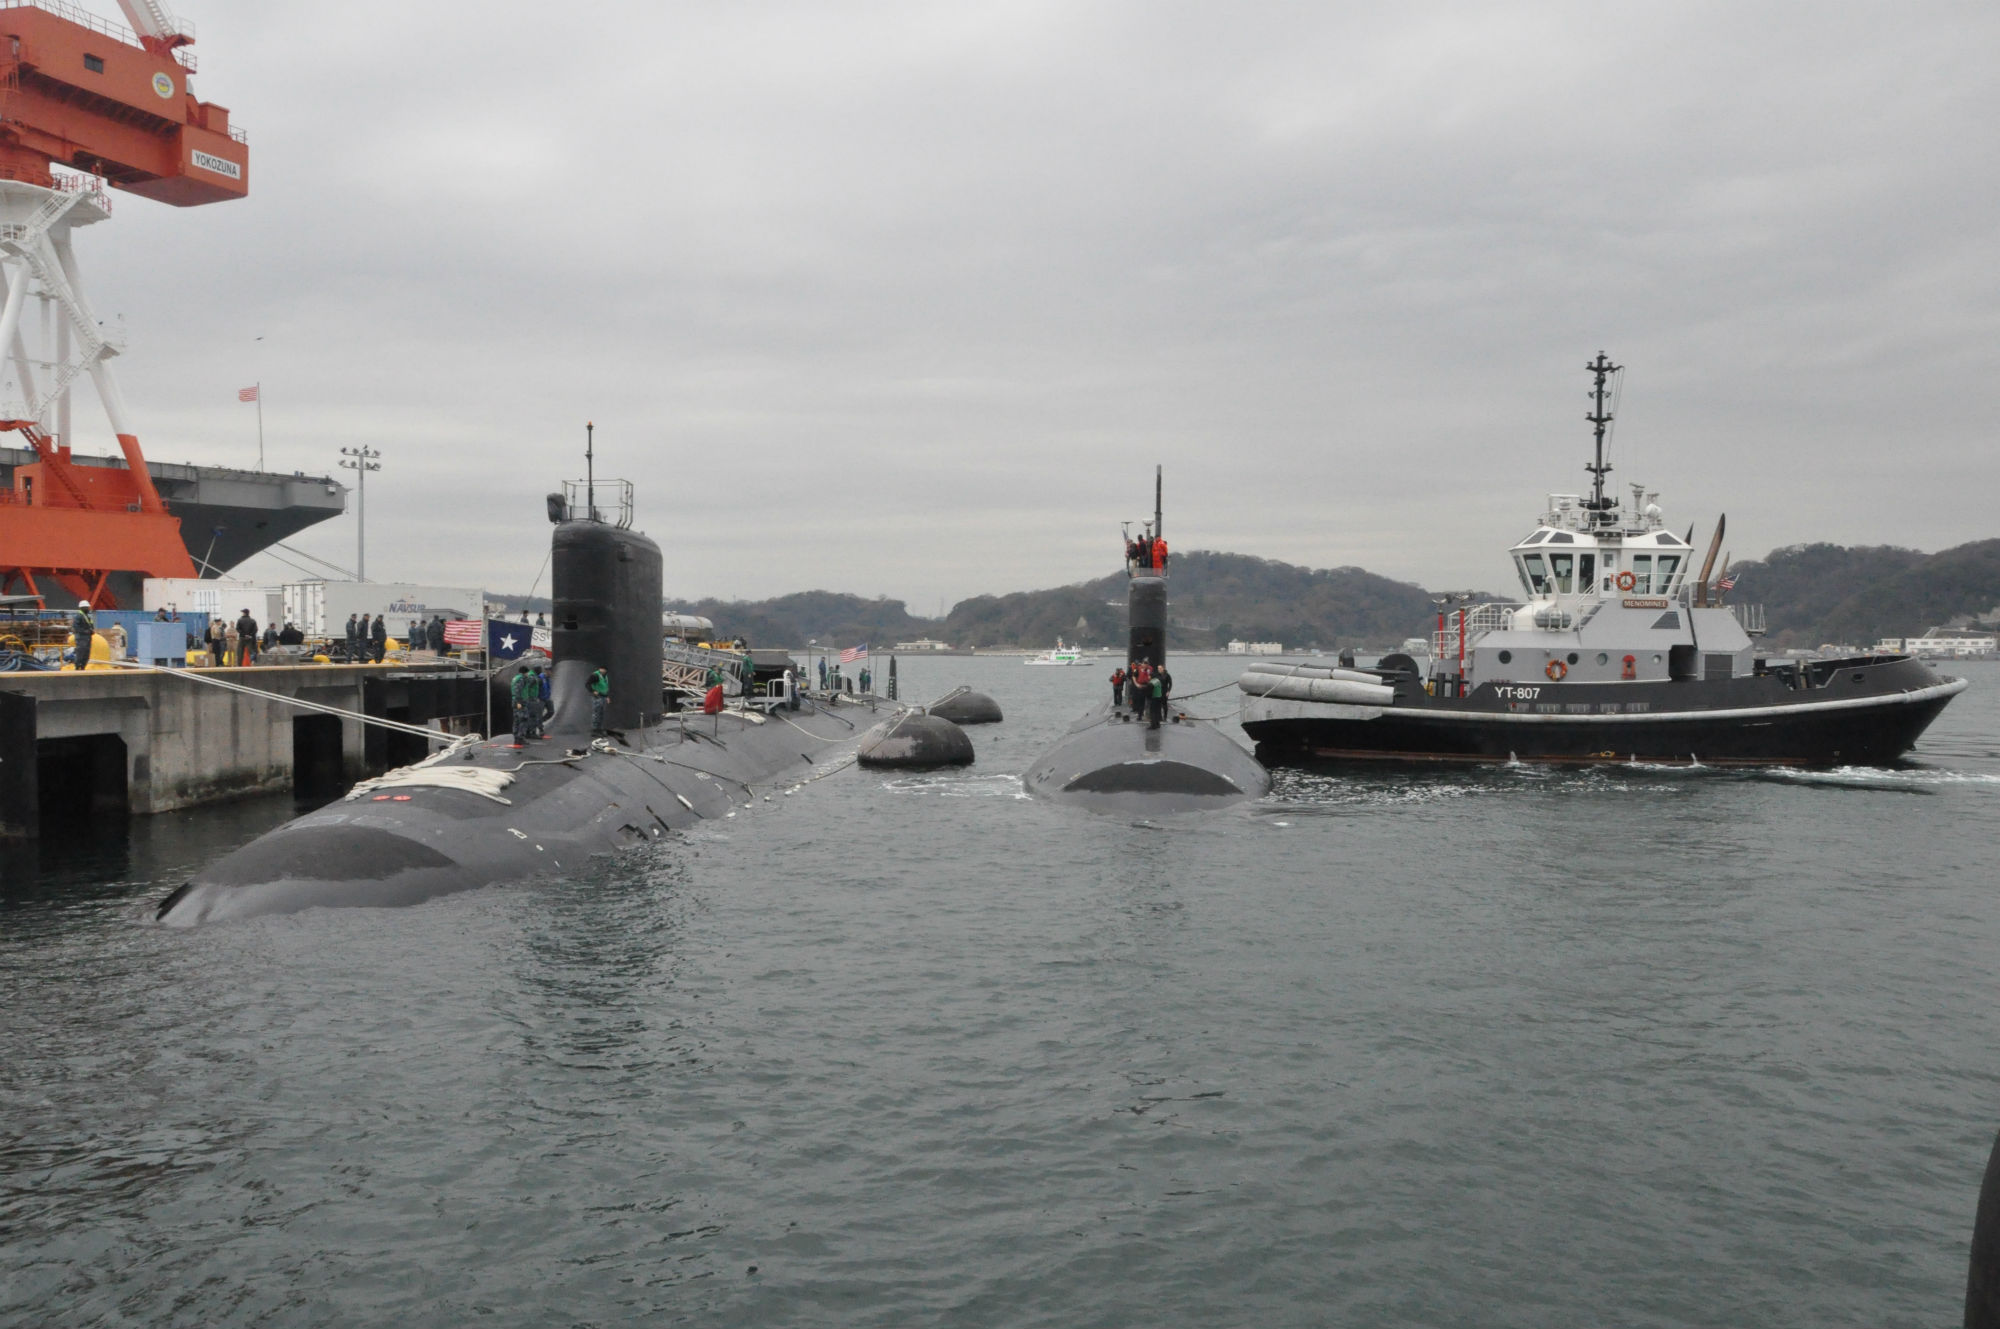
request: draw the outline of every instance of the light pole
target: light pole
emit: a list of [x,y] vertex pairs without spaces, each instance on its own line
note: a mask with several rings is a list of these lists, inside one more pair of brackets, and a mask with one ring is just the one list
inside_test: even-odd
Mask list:
[[356,579],[365,581],[365,477],[368,472],[381,470],[380,463],[374,459],[380,456],[379,452],[364,444],[356,447],[342,447],[340,451],[346,459],[339,462],[341,468],[357,471],[357,558]]
[[1458,605],[1458,634],[1457,653],[1458,695],[1463,696],[1465,692],[1465,657],[1467,630],[1465,605],[1473,598],[1469,592],[1453,593],[1452,598]]

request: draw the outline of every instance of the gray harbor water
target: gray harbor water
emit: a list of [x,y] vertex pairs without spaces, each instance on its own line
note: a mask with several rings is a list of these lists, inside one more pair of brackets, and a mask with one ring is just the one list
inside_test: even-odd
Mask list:
[[[1999,921],[1989,861],[2000,825],[2000,667],[1981,664],[1905,770],[1804,773],[1667,769],[1284,772],[1272,797],[1240,812],[1159,826],[1060,810],[1022,797],[1017,774],[1106,689],[1102,668],[905,657],[907,695],[970,682],[1000,699],[1008,722],[975,731],[978,764],[950,774],[883,776],[850,769],[575,879],[482,890],[402,911],[324,911],[185,932],[149,926],[150,908],[196,865],[292,814],[288,798],[137,821],[0,858],[0,1322],[75,1325],[519,1324],[912,1325],[1367,1324],[1908,1325],[1956,1322],[1978,1178],[2000,1119]],[[1175,668],[1183,695],[1233,679],[1238,662],[1188,659]],[[1237,701],[1227,688],[1188,704],[1221,716]]]

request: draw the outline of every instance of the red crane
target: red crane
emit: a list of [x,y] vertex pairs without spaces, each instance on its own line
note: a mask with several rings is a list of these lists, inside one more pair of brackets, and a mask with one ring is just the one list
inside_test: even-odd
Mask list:
[[[71,241],[72,228],[107,219],[111,208],[103,184],[181,207],[243,197],[248,188],[248,149],[224,107],[198,100],[188,83],[195,66],[192,30],[169,19],[153,0],[118,0],[132,28],[127,31],[63,0],[0,0],[0,309],[0,429],[21,432],[38,459],[16,468],[13,489],[0,491],[0,591],[47,595],[53,584],[100,607],[117,605],[116,579],[130,587],[145,576],[193,576],[195,570],[178,526],[155,490],[108,362],[124,348],[93,314],[85,298]],[[86,466],[71,460],[70,385],[78,376],[90,377],[124,456],[125,466]],[[40,354],[30,354],[29,299],[41,302]]]

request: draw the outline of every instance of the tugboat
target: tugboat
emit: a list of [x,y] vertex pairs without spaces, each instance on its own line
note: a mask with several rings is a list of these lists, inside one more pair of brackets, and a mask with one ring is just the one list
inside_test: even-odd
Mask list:
[[[1270,775],[1242,746],[1207,722],[1169,704],[1152,710],[1129,688],[1116,703],[1106,700],[1072,724],[1065,737],[1028,768],[1022,778],[1027,793],[1058,803],[1107,814],[1148,816],[1217,809],[1263,797],[1270,789]],[[1139,540],[1125,539],[1128,592],[1129,641],[1126,668],[1163,669],[1166,657],[1167,599],[1167,556],[1161,517],[1160,476],[1156,469],[1155,514]]]
[[1635,484],[1628,507],[1605,485],[1609,382],[1621,369],[1600,353],[1591,364],[1595,456],[1589,495],[1552,494],[1535,528],[1510,551],[1526,599],[1441,608],[1428,670],[1400,651],[1365,670],[1280,661],[1254,664],[1237,683],[1246,696],[1240,721],[1266,763],[1361,758],[1437,761],[1633,761],[1698,764],[1883,765],[1905,755],[1966,680],[1940,676],[1907,654],[1868,654],[1804,661],[1768,659],[1756,646],[1765,629],[1761,606],[1724,603],[1733,581],[1715,566],[1725,526],[1721,520],[1697,570],[1691,540],[1666,529],[1656,495]]

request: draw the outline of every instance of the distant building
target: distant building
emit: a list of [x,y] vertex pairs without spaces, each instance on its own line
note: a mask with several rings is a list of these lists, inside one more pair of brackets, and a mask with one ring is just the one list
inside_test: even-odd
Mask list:
[[1875,650],[1888,653],[1905,653],[1922,658],[1979,658],[1993,656],[2000,647],[2000,639],[1992,634],[1955,635],[1933,627],[1924,636],[1903,638],[1885,637],[1878,642]]
[[945,642],[929,639],[919,639],[912,641],[896,642],[893,648],[898,651],[916,652],[931,651],[946,651],[950,649],[949,645]]
[[1242,655],[1283,655],[1283,645],[1278,642],[1247,642],[1240,640],[1231,640],[1226,647],[1228,653]]

